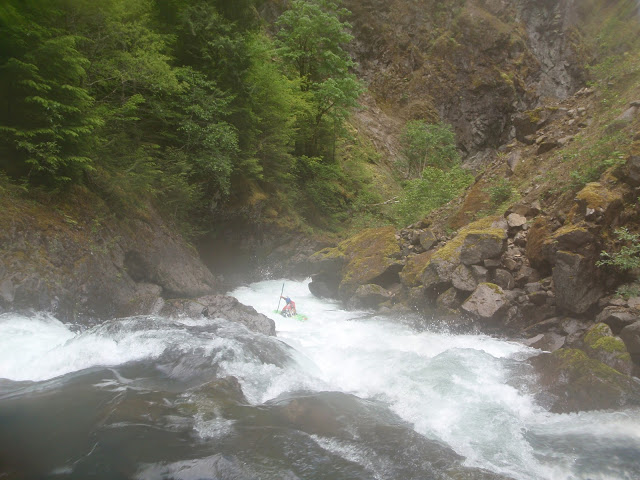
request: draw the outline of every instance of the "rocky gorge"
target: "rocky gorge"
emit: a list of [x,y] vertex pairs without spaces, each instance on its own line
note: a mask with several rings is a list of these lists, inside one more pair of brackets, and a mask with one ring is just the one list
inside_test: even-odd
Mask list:
[[[368,228],[348,238],[336,239],[269,223],[258,205],[242,205],[225,220],[223,239],[205,239],[195,249],[150,204],[124,211],[108,205],[89,188],[79,186],[69,193],[62,208],[4,191],[0,203],[0,313],[47,311],[66,321],[94,326],[107,319],[146,315],[224,318],[271,337],[277,334],[273,320],[225,294],[234,286],[268,277],[312,278],[309,288],[316,297],[338,300],[348,309],[374,311],[392,318],[419,313],[421,326],[456,332],[479,332],[519,342],[544,352],[530,361],[539,379],[538,401],[551,411],[562,413],[640,405],[640,294],[616,295],[616,288],[633,285],[637,271],[623,273],[600,264],[602,253],[620,247],[614,237],[615,228],[639,224],[640,150],[640,89],[632,71],[596,85],[587,84],[588,67],[595,55],[582,40],[588,33],[586,6],[569,0],[557,2],[482,0],[448,2],[443,10],[434,2],[371,1],[345,1],[351,11],[358,73],[369,85],[360,110],[355,111],[353,127],[370,139],[387,164],[397,161],[399,128],[407,119],[438,119],[453,125],[465,168],[474,174],[474,183],[458,198],[413,225]],[[603,167],[594,174],[568,168],[591,160],[579,147],[590,138],[619,135],[625,150],[595,154]],[[488,191],[497,179],[508,179],[516,193],[497,205],[490,205]],[[219,263],[248,261],[257,260],[233,281]],[[231,252],[218,247],[225,242],[235,247]],[[239,212],[254,208],[238,223]],[[266,2],[278,10],[280,2]]]

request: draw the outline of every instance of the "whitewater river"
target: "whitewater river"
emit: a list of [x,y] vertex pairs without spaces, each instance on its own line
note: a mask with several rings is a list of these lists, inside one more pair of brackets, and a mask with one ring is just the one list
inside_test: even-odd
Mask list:
[[230,294],[276,320],[277,338],[261,336],[223,319],[138,317],[110,321],[84,330],[47,316],[0,315],[0,479],[78,478],[116,479],[317,480],[370,479],[390,480],[463,479],[640,479],[640,410],[565,415],[551,414],[534,401],[535,380],[526,360],[539,352],[518,344],[476,335],[455,335],[415,328],[415,321],[341,310],[337,304],[311,297],[306,282],[286,281],[285,291],[309,319],[303,322],[274,315],[283,281],[274,279],[239,288]]

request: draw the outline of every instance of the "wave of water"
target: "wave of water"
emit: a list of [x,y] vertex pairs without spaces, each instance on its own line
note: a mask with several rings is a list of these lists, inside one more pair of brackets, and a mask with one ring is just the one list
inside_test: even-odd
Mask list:
[[[140,478],[389,479],[456,478],[456,464],[469,468],[465,478],[504,478],[484,476],[487,471],[513,479],[640,479],[640,412],[636,410],[555,415],[536,404],[528,390],[534,380],[525,360],[539,352],[519,344],[480,335],[456,335],[432,331],[417,331],[409,322],[358,311],[345,312],[335,303],[313,298],[305,282],[286,281],[285,291],[309,318],[305,323],[274,314],[283,281],[264,281],[237,289],[231,294],[277,321],[277,338],[261,336],[223,319],[138,317],[115,320],[80,331],[49,316],[0,315],[0,447],[0,474],[63,478]],[[243,398],[219,378],[237,377]],[[55,449],[43,440],[51,436],[61,439]],[[99,469],[112,463],[114,469]]]

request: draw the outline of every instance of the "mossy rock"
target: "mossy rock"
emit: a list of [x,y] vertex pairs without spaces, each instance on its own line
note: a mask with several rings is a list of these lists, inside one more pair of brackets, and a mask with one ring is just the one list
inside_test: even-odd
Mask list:
[[545,247],[546,243],[552,234],[551,220],[547,217],[541,216],[535,219],[528,232],[526,249],[525,254],[531,265],[535,268],[545,271],[549,269],[552,262],[548,251]]
[[433,252],[426,252],[421,254],[415,255],[408,257],[405,265],[400,275],[400,277],[402,284],[409,288],[421,285],[421,278],[423,273],[433,254]]
[[615,206],[623,205],[623,198],[621,194],[611,190],[597,182],[588,183],[588,184],[576,195],[576,201],[585,208],[604,212],[609,210]]
[[566,413],[602,409],[614,409],[632,405],[640,405],[640,388],[632,378],[597,360],[589,357],[586,352],[578,349],[561,349],[549,354],[543,354],[530,360],[538,373],[538,384],[543,390],[537,394],[538,401],[549,408],[553,413]]
[[589,329],[583,338],[585,350],[590,357],[602,362],[624,374],[631,374],[633,367],[633,363],[630,355],[623,341],[619,338],[614,336],[609,326],[604,323],[598,323]]
[[347,300],[354,294],[360,285],[375,284],[387,287],[400,281],[398,274],[404,266],[398,259],[401,253],[396,237],[396,233],[394,227],[384,227],[380,228],[368,229],[342,242],[330,254],[338,257],[343,256],[345,263],[341,273],[341,280],[339,288],[339,294],[342,299]]

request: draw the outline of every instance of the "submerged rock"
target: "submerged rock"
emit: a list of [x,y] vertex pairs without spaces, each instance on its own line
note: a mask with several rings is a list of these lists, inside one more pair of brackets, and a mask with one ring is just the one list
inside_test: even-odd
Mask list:
[[171,317],[180,316],[196,317],[203,316],[210,318],[222,318],[226,320],[240,323],[246,326],[249,330],[266,335],[275,336],[275,322],[271,319],[262,314],[258,313],[253,307],[242,304],[234,297],[223,295],[210,295],[194,299],[175,299],[166,301],[165,305],[159,313],[162,315]]

